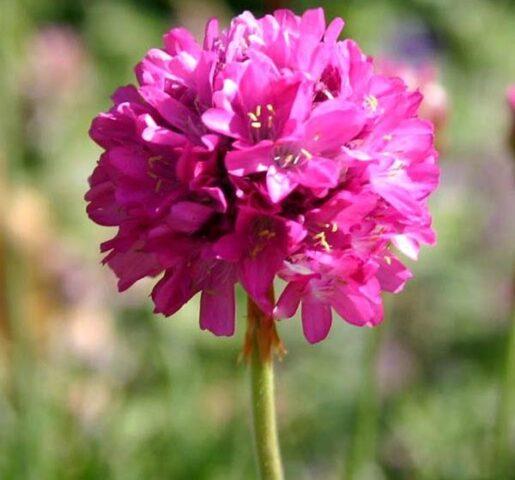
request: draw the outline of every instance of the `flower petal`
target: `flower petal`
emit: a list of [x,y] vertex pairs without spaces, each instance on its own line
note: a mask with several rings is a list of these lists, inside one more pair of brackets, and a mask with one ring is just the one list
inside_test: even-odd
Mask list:
[[332,314],[330,305],[324,304],[315,300],[304,300],[302,303],[302,324],[305,337],[309,342],[313,344],[324,340],[327,336],[330,330],[332,322]]
[[285,287],[274,309],[274,316],[277,318],[289,318],[294,315],[298,308],[304,291],[305,282],[291,282]]
[[205,289],[202,291],[200,305],[200,328],[203,330],[208,330],[218,336],[233,336],[235,327],[235,305],[234,282],[226,281],[217,285],[211,289]]

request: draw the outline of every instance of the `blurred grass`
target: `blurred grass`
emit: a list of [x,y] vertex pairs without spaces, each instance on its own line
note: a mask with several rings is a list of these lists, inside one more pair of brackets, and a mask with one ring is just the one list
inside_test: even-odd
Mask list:
[[[0,6],[0,112],[0,176],[3,250],[0,271],[7,279],[8,306],[1,319],[10,326],[0,356],[0,476],[1,480],[178,479],[255,479],[248,411],[247,371],[236,362],[242,339],[243,321],[233,339],[217,339],[197,329],[197,304],[189,305],[172,319],[151,316],[148,282],[125,295],[115,294],[111,275],[99,266],[98,242],[110,234],[87,221],[82,199],[98,150],[86,136],[90,120],[99,111],[108,107],[108,96],[117,85],[133,82],[132,67],[150,46],[159,45],[161,34],[178,21],[196,25],[190,4],[154,0],[144,3],[132,1],[3,0]],[[515,81],[515,3],[501,0],[370,0],[322,1],[330,16],[341,14],[347,20],[346,35],[355,37],[367,52],[380,56],[403,56],[421,36],[431,47],[430,59],[439,65],[452,105],[442,160],[442,185],[432,204],[440,245],[423,251],[414,269],[415,277],[402,295],[388,299],[388,310],[376,356],[369,353],[377,334],[337,322],[326,343],[307,346],[296,318],[278,325],[290,353],[278,367],[279,430],[289,479],[343,479],[351,468],[354,480],[508,480],[515,477],[515,418],[507,414],[506,479],[492,467],[496,410],[506,348],[514,255],[513,167],[505,146],[509,117],[504,101],[505,87]],[[75,35],[78,42],[64,42],[62,55],[34,49],[41,32],[64,27]],[[232,1],[229,6],[213,5],[225,16],[228,8],[264,10],[263,3]],[[299,9],[313,5],[307,0],[290,3]],[[206,2],[198,2],[199,11],[207,11]],[[45,89],[45,81],[55,82],[55,88]]]

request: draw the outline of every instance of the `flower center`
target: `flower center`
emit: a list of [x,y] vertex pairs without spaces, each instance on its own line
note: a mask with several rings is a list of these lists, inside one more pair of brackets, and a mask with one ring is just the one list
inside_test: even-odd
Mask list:
[[273,159],[275,164],[281,168],[285,169],[294,167],[304,163],[313,158],[313,155],[307,150],[294,143],[276,145],[273,151]]
[[368,110],[372,113],[376,113],[377,110],[379,105],[379,101],[377,97],[369,94],[370,95],[366,95],[363,102],[364,108]]
[[273,105],[269,103],[264,106],[260,105],[257,105],[255,110],[247,114],[249,118],[252,139],[257,142],[264,139],[273,138],[275,134],[274,127],[274,121],[276,113]]
[[252,234],[251,243],[252,247],[250,251],[250,255],[253,259],[261,252],[262,252],[269,242],[277,236],[274,226],[273,222],[269,219],[265,217],[261,217],[263,218],[256,219],[253,224],[251,230],[251,236]]
[[339,70],[335,67],[331,65],[327,65],[315,87],[315,102],[321,102],[327,100],[331,100],[338,96],[341,88],[341,76]]

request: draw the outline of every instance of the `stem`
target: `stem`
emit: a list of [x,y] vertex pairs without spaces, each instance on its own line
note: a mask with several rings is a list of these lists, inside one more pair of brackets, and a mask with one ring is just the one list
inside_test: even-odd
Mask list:
[[349,457],[346,463],[346,469],[345,480],[352,480],[360,476],[360,472],[365,464],[374,461],[375,457],[377,431],[378,413],[377,390],[376,369],[375,369],[381,338],[382,331],[380,327],[376,327],[373,331],[367,332],[363,362],[365,366],[362,385],[358,400],[357,413],[352,442],[349,451]]
[[272,349],[278,340],[273,319],[266,316],[249,297],[248,302],[248,326],[247,339],[250,350],[252,404],[255,444],[257,459],[261,480],[284,480],[277,431],[274,395],[274,378]]

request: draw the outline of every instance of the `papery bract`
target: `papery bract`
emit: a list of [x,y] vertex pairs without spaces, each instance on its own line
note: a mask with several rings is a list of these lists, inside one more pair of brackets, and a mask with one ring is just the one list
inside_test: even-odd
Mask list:
[[[411,275],[391,248],[416,259],[421,244],[435,242],[426,200],[437,186],[439,173],[431,123],[416,117],[423,96],[409,90],[401,79],[374,73],[373,63],[352,40],[338,40],[344,22],[337,18],[327,28],[322,9],[312,9],[299,16],[285,9],[258,19],[247,11],[234,19],[226,30],[220,30],[216,19],[208,22],[202,45],[186,29],[173,29],[164,36],[164,49],[151,49],[136,68],[138,86],[121,87],[113,96],[113,107],[93,120],[90,135],[104,150],[90,180],[88,214],[98,224],[119,227],[116,236],[102,245],[105,261],[118,276],[120,291],[146,276],[161,276],[152,293],[156,312],[171,316],[200,291],[200,326],[218,335],[232,335],[235,327],[235,285],[238,281],[263,312],[279,318],[292,317],[300,306],[303,330],[308,341],[315,343],[326,337],[332,324],[332,309],[350,324],[372,327],[382,320],[381,291],[399,293]],[[288,283],[274,306],[269,293],[276,277]]]

